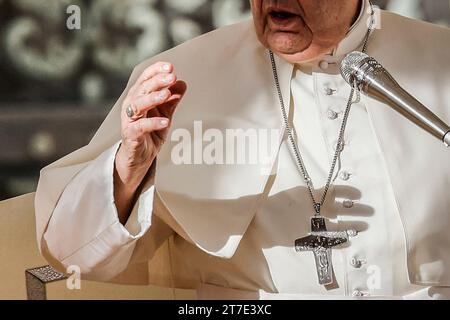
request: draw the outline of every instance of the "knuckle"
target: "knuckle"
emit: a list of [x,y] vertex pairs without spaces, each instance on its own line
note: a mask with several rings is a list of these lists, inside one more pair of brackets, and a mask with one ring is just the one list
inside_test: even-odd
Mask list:
[[157,104],[162,102],[161,93],[160,91],[155,91],[151,93],[148,98],[148,102],[149,106],[152,106],[157,105]]
[[143,95],[152,93],[159,85],[163,80],[162,81],[163,77],[160,75],[158,75],[158,76],[150,78],[143,83],[140,90],[140,93]]
[[144,82],[139,87],[135,92],[135,93],[134,97],[136,98],[141,96],[147,93],[147,87],[146,83],[147,83],[146,81]]
[[150,68],[145,69],[143,73],[142,72],[142,77],[144,81],[150,78],[153,72],[153,71],[152,67],[148,67]]
[[148,80],[144,85],[143,87],[144,89],[147,93],[151,93],[154,89],[157,84],[158,80],[153,77],[153,78]]
[[150,107],[154,105],[157,101],[156,102],[157,93],[158,92],[154,91],[145,96],[145,100],[144,98],[146,106]]

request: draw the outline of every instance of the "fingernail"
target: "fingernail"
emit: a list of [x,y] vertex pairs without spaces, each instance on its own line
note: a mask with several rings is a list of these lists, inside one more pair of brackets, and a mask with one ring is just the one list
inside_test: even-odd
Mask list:
[[162,67],[163,71],[170,71],[171,66],[168,64],[164,64]]
[[164,127],[168,126],[169,122],[167,119],[161,119],[160,121],[160,125]]
[[164,82],[168,84],[169,83],[170,83],[174,80],[174,76],[175,75],[171,74],[167,76],[166,76],[164,80]]
[[156,96],[155,94],[154,100],[157,102],[163,101],[166,97],[166,91],[163,91],[159,92]]

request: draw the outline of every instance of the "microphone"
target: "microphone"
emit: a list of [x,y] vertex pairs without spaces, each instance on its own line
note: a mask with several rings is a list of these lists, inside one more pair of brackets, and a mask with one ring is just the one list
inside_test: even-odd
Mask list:
[[373,58],[364,53],[355,51],[347,55],[342,62],[340,68],[342,77],[353,87],[354,85],[360,91],[368,96],[388,105],[411,121],[443,142],[448,148],[450,145],[450,126],[445,123],[437,116],[405,90],[404,90],[382,65]]

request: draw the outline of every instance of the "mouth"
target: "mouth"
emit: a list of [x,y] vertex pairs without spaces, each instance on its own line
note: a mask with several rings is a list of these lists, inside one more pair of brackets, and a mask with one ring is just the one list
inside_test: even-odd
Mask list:
[[268,17],[269,23],[272,27],[281,31],[290,31],[290,29],[295,29],[300,24],[302,20],[300,16],[294,13],[286,11],[280,10],[269,10]]
[[284,11],[277,11],[273,10],[269,12],[269,16],[274,19],[281,20],[286,20],[296,17],[298,16],[290,12]]

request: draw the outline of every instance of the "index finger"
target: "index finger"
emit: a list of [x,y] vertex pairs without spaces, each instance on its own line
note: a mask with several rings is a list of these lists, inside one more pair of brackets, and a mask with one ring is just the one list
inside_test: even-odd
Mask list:
[[152,78],[158,74],[161,73],[171,73],[173,70],[173,66],[171,63],[167,62],[158,62],[154,64],[145,69],[136,82],[136,84],[140,84]]

